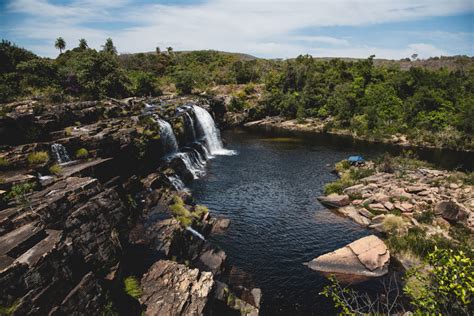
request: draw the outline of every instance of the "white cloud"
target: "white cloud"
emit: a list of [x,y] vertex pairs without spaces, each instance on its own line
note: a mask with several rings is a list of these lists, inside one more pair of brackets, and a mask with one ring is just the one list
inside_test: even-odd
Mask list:
[[[378,57],[395,58],[407,57],[406,52],[419,49],[419,56],[446,53],[430,45],[422,44],[413,44],[396,50],[362,46],[358,43],[351,43],[348,39],[312,34],[301,34],[302,29],[330,26],[355,26],[407,20],[433,16],[449,15],[473,10],[470,0],[401,0],[397,1],[381,0],[230,0],[209,0],[203,3],[183,5],[171,5],[154,4],[135,6],[131,0],[108,1],[76,0],[67,5],[54,4],[45,0],[18,0],[11,3],[8,10],[27,14],[28,18],[17,23],[11,31],[16,37],[40,40],[51,44],[51,48],[44,48],[36,52],[44,55],[53,56],[57,54],[53,47],[54,39],[62,35],[70,45],[76,45],[78,38],[86,38],[91,46],[98,48],[110,35],[121,52],[151,51],[158,45],[162,47],[173,46],[176,50],[213,49],[243,52],[265,57],[293,57],[301,53],[330,56],[367,57],[372,50]],[[127,22],[131,26],[120,29],[93,27],[100,22]],[[312,48],[316,44],[323,46],[329,44],[330,48]]]

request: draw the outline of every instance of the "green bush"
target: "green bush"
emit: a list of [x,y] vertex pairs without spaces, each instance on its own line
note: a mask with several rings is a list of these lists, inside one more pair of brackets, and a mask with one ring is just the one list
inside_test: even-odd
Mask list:
[[55,164],[50,167],[49,168],[49,172],[52,174],[58,175],[59,174],[62,172],[62,167],[60,165],[56,164]]
[[404,291],[411,299],[411,303],[415,309],[415,314],[422,315],[470,315],[472,311],[472,302],[474,294],[474,269],[473,260],[465,255],[462,251],[455,251],[451,249],[439,249],[435,247],[434,251],[428,254],[428,262],[432,267],[431,273],[424,273],[416,270],[410,274],[414,276],[418,282],[414,287],[413,282],[406,285]]
[[75,156],[78,159],[84,159],[88,157],[89,155],[89,154],[88,150],[84,148],[81,148],[76,151]]
[[194,80],[193,75],[191,72],[187,71],[181,71],[175,74],[175,85],[177,89],[180,94],[191,94],[194,86]]
[[35,152],[31,153],[27,156],[27,160],[30,165],[37,165],[44,164],[48,162],[50,158],[48,153],[45,151],[41,151],[39,152]]
[[387,232],[392,233],[394,234],[399,232],[405,225],[403,218],[400,218],[402,217],[391,214],[387,214],[382,223],[384,231]]
[[131,276],[130,276],[124,279],[124,291],[130,296],[136,299],[138,299],[141,297],[142,293],[139,282],[138,281],[135,277]]
[[209,212],[209,210],[206,206],[200,205],[196,205],[194,210],[193,215],[198,218],[202,218],[201,217]]
[[435,215],[431,210],[426,210],[428,211],[423,211],[415,214],[414,217],[418,222],[425,224],[430,224],[433,222]]
[[30,201],[29,202],[28,194],[32,192],[36,186],[35,183],[25,183],[21,184],[13,185],[8,193],[7,192],[6,198],[7,200],[11,200],[13,199],[19,204],[26,206],[28,205]]
[[10,162],[5,158],[4,157],[0,157],[0,170],[4,170],[6,169],[10,166]]
[[336,181],[329,183],[325,184],[324,189],[325,194],[328,195],[334,193],[341,194],[345,186],[341,181],[342,180],[336,180]]

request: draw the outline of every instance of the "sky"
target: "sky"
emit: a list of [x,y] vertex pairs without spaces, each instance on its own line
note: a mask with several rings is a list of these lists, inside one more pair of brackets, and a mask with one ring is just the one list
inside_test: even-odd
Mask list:
[[153,51],[158,46],[163,49],[171,45],[175,51],[209,49],[245,53],[264,58],[292,58],[304,53],[319,57],[350,57],[365,58],[373,54],[378,58],[399,59],[418,54],[419,58],[456,55],[474,55],[474,0],[265,0],[53,0],[0,0],[0,38],[8,40],[41,56],[56,57],[59,51],[54,48],[54,40],[60,36],[64,38],[68,48],[76,47],[80,38],[86,38],[90,47],[99,49],[108,37],[112,38],[120,54]]

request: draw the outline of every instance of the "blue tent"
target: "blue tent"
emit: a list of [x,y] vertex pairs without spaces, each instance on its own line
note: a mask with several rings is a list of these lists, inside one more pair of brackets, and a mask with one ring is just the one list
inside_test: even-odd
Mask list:
[[358,164],[363,163],[366,161],[360,156],[350,156],[348,159],[348,161],[352,164]]

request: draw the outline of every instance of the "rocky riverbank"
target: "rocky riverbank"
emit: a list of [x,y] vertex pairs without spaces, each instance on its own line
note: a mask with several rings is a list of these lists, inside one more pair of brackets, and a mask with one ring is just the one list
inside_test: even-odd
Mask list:
[[[196,205],[183,185],[196,177],[205,164],[210,144],[192,105],[199,105],[212,111],[213,102],[205,99],[184,98],[133,99],[53,104],[32,100],[3,105],[0,120],[0,289],[0,307],[14,315],[50,315],[111,313],[129,315],[140,314],[155,315],[158,310],[172,314],[208,314],[231,311],[243,314],[258,315],[261,292],[257,289],[246,289],[237,284],[225,284],[230,268],[224,252],[207,240],[209,235],[228,226],[225,220],[215,220],[205,207]],[[129,279],[139,282],[133,296],[124,281]],[[197,142],[196,133],[203,133],[204,142]]]
[[[231,120],[239,122],[246,128],[260,128],[272,130],[278,130],[292,132],[315,133],[322,133],[336,135],[347,136],[357,140],[379,143],[390,144],[405,147],[433,148],[440,149],[447,148],[446,146],[442,146],[427,142],[411,139],[407,135],[399,134],[375,138],[372,136],[362,135],[347,129],[335,128],[332,119],[330,118],[323,120],[316,118],[307,118],[301,121],[294,119],[289,120],[279,116],[273,117],[268,117],[257,121],[245,122],[245,114],[235,115],[230,113],[226,116],[233,119]],[[464,149],[464,151],[473,151],[469,149]],[[454,148],[448,147],[451,149],[460,149],[458,148]]]
[[[426,254],[436,247],[462,250],[472,255],[474,240],[474,198],[473,175],[455,171],[437,170],[422,162],[409,158],[400,157],[396,158],[387,155],[377,164],[369,162],[359,166],[352,166],[347,160],[336,164],[335,171],[340,179],[325,186],[327,195],[319,197],[320,202],[329,208],[363,226],[373,230],[384,239],[392,255],[407,269],[421,262]],[[321,271],[328,271],[318,266],[318,259],[325,262],[329,259],[323,256],[312,262]]]

